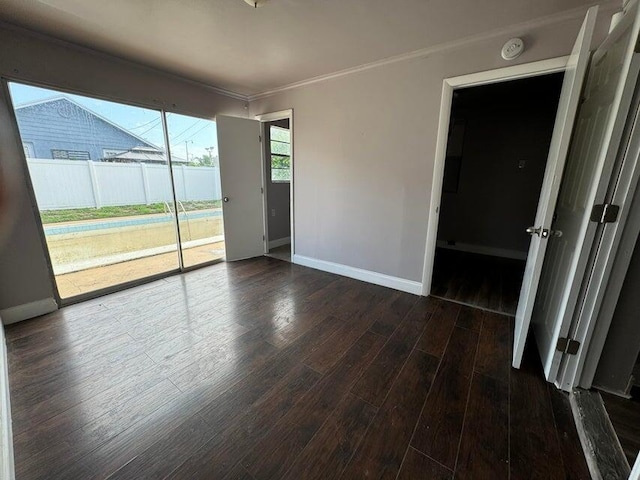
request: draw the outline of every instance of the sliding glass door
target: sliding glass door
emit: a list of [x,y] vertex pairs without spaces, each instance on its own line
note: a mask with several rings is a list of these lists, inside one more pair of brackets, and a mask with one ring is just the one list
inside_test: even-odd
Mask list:
[[171,146],[172,170],[175,185],[177,213],[184,268],[191,267],[223,258],[225,253],[222,215],[220,171],[218,158],[216,126],[214,121],[169,113],[167,117],[167,124]]
[[[19,131],[59,294],[62,299],[84,295],[221,258],[224,244],[221,224],[219,170],[213,159],[217,156],[214,122],[167,114],[165,131],[162,112],[10,82],[9,86]],[[181,266],[179,251],[182,245],[183,262]],[[166,148],[167,137],[171,148]]]

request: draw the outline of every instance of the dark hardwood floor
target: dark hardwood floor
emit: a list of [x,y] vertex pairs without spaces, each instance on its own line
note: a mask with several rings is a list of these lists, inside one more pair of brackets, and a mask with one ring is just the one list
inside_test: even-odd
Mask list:
[[589,478],[566,397],[544,382],[535,352],[527,350],[523,370],[511,370],[512,318],[431,298],[426,299],[265,257],[231,264],[224,263],[83,303],[7,328],[17,479],[141,479],[146,478],[205,479],[358,479],[367,478],[434,479],[469,478],[480,479]]
[[435,257],[432,284],[432,295],[457,302],[510,315],[515,315],[525,267],[525,261],[490,256],[464,252],[442,248],[437,248]]

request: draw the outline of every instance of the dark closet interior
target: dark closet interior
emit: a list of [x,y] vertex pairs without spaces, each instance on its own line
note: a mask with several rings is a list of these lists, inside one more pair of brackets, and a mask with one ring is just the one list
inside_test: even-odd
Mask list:
[[562,73],[546,75],[455,90],[453,98],[447,148],[432,285],[432,295],[507,314],[515,314],[530,241],[526,228],[533,225],[545,169],[563,77]]

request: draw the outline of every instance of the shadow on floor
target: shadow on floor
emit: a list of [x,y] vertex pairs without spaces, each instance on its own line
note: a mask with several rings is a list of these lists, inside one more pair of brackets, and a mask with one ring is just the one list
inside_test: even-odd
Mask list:
[[431,295],[477,307],[511,315],[516,313],[520,290],[525,267],[525,261],[464,252],[447,249],[437,248],[435,256]]
[[291,262],[291,244],[283,245],[282,246],[270,249],[270,250],[267,256],[278,259],[284,261]]

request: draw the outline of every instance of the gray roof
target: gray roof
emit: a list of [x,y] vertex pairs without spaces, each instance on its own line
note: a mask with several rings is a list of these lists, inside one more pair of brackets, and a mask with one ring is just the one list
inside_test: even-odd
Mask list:
[[[104,158],[108,161],[114,161],[146,163],[166,163],[167,161],[165,154],[163,150],[145,146],[138,146],[126,151]],[[188,160],[172,155],[172,162],[177,163],[188,163]]]
[[58,95],[54,97],[35,101],[16,106],[15,111],[36,106],[37,105],[54,102],[62,100],[69,102],[81,109],[96,117],[119,130],[139,140],[142,144],[152,146],[154,144],[110,120],[107,118],[95,112],[68,96],[63,94],[64,95]]

